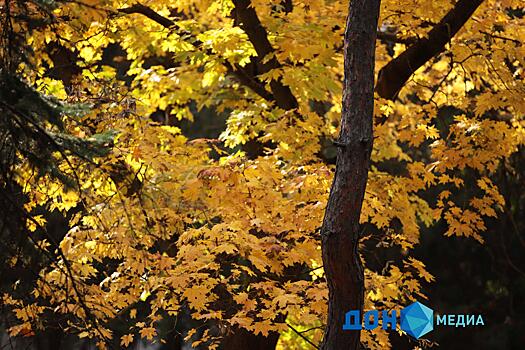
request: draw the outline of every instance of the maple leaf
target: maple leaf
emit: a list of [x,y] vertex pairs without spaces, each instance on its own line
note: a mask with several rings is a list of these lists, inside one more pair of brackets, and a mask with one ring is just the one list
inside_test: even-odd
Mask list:
[[143,327],[145,328],[141,328],[139,332],[142,338],[146,338],[148,340],[152,340],[155,335],[156,335],[156,331],[155,328],[151,327]]
[[206,308],[207,303],[211,300],[209,296],[209,289],[205,286],[194,286],[189,288],[184,291],[183,295],[188,301],[191,307],[197,310],[202,310]]
[[[120,345],[126,347],[128,347],[133,341],[134,335],[132,334],[128,334],[123,336],[122,335]],[[144,336],[141,332],[142,337],[146,336],[145,335]]]

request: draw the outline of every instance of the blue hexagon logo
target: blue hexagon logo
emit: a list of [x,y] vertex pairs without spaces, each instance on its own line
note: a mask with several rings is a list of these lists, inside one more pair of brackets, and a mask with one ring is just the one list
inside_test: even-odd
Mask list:
[[401,329],[411,336],[417,339],[424,335],[433,330],[433,310],[422,304],[418,302],[414,302],[414,303],[408,306],[401,310]]

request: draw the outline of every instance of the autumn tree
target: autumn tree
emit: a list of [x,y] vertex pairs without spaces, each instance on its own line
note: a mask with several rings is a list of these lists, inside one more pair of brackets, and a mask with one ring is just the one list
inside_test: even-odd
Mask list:
[[[23,151],[5,168],[25,199],[21,232],[45,232],[47,223],[38,210],[60,212],[67,221],[67,234],[54,246],[39,238],[34,245],[55,259],[39,269],[29,294],[5,293],[2,300],[19,322],[9,328],[13,338],[43,331],[51,314],[63,320],[63,331],[94,342],[99,348],[131,346],[139,340],[163,342],[162,321],[171,317],[188,317],[192,328],[183,335],[196,348],[300,348],[320,344],[325,332],[324,348],[358,347],[359,340],[366,348],[382,349],[390,347],[389,333],[380,329],[363,333],[342,331],[341,322],[347,309],[396,308],[424,295],[422,285],[434,279],[411,253],[424,231],[437,226],[445,236],[466,236],[482,242],[487,218],[496,217],[505,203],[492,177],[524,143],[523,6],[518,0],[452,1],[409,0],[393,1],[325,1],[124,1],[102,0],[58,1],[10,1],[2,2],[3,67],[16,74],[23,87],[54,106],[55,121],[47,118],[46,110],[31,109],[31,121],[61,143],[30,143],[31,150],[41,148],[48,171],[42,171]],[[206,111],[227,118],[220,137],[191,139],[181,125]],[[377,266],[366,253],[369,246],[375,253],[396,251],[394,261]],[[76,145],[104,145],[105,153],[85,155]],[[65,107],[84,105],[81,115]]]

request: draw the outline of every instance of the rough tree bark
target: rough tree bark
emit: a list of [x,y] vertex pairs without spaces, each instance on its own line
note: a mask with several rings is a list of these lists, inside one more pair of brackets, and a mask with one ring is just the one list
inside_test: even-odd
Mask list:
[[341,130],[339,138],[336,170],[321,231],[323,261],[329,292],[328,320],[321,348],[333,350],[348,349],[359,349],[360,331],[343,331],[344,318],[345,312],[352,309],[362,310],[364,298],[364,275],[358,251],[359,231],[359,220],[367,179],[373,140],[374,73],[376,31],[380,5],[380,0],[350,0],[344,43],[344,83]]

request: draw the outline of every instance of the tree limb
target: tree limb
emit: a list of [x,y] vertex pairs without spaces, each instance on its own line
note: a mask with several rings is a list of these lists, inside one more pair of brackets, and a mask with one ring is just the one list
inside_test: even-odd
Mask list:
[[[259,74],[263,74],[275,69],[283,68],[282,66],[274,55],[275,51],[270,42],[267,33],[260,20],[250,0],[233,0],[234,8],[233,12],[234,18],[240,25],[247,35],[255,50],[259,60]],[[297,108],[298,104],[296,99],[289,87],[283,84],[281,79],[270,81],[270,87],[277,105],[282,109],[289,110]],[[266,59],[266,62],[262,62]]]
[[156,22],[166,28],[170,28],[175,26],[175,22],[170,19],[163,16],[159,14],[149,7],[138,3],[136,3],[131,6],[126,8],[119,9],[118,12],[126,14],[140,14]]
[[239,81],[242,84],[249,88],[258,95],[269,102],[276,101],[272,93],[265,89],[264,85],[255,77],[250,74],[243,68],[237,65],[233,66],[227,61],[222,62],[226,67],[229,73],[235,76]]
[[380,97],[387,99],[394,99],[403,86],[413,73],[431,59],[443,51],[446,45],[451,39],[461,28],[481,4],[484,0],[459,0],[455,5],[429,33],[425,38],[419,40],[408,48],[400,55],[391,61],[380,70],[376,86],[376,91]]
[[[276,101],[275,97],[270,92],[265,89],[264,84],[257,79],[257,77],[253,76],[242,67],[238,65],[232,65],[226,60],[222,63],[226,66],[228,73],[234,75],[239,81],[242,84],[264,99],[270,102]],[[131,6],[117,10],[119,13],[128,14],[140,14],[159,24],[167,29],[176,29],[180,31],[184,31],[184,34],[190,34],[178,26],[176,22],[168,18],[161,15],[149,7],[146,6],[139,3],[136,3]],[[202,42],[196,38],[190,43],[199,49],[202,45]],[[212,55],[211,49],[205,53]]]
[[417,42],[417,38],[411,37],[406,38],[398,37],[395,33],[391,33],[382,31],[378,31],[377,34],[377,39],[388,42],[397,43],[408,45],[411,45]]

